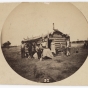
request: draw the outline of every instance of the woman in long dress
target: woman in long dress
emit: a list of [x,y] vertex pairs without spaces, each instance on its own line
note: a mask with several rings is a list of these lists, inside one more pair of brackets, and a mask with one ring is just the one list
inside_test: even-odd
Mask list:
[[55,46],[54,39],[51,43],[51,52],[54,54],[56,54]]
[[47,49],[47,44],[44,40],[42,43],[42,49],[43,47],[42,54],[42,58],[45,59],[52,59],[53,57],[53,55],[50,49],[48,47]]

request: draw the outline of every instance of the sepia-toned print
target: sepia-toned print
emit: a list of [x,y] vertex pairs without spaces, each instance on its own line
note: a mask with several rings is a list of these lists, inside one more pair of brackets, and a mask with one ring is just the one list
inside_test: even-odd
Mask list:
[[3,54],[7,62],[14,71],[21,76],[29,80],[40,83],[50,83],[60,81],[72,75],[82,66],[86,59],[88,54],[88,24],[84,16],[75,6],[70,3],[63,3],[57,2],[55,3],[22,3],[15,8],[9,15],[4,24],[2,30],[2,37],[1,35],[2,40],[1,45]]

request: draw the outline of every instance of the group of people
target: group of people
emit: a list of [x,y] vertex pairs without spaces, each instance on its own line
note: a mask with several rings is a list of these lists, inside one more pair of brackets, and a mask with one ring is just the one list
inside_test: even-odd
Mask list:
[[[23,40],[22,42],[21,49],[21,57],[24,58],[24,57],[28,58],[32,57],[30,58],[35,58],[36,60],[36,58],[40,59],[45,58],[47,57],[52,59],[54,56],[55,54],[56,56],[56,52],[55,45],[54,41],[51,42],[51,49],[48,48],[45,41],[42,41],[42,43],[38,44],[34,42],[26,42],[26,44]],[[66,48],[67,46],[66,50],[67,48],[66,52],[66,55],[69,56],[70,54],[69,44],[70,44],[68,40],[67,43]],[[62,45],[61,44],[61,46],[62,46]]]
[[[27,43],[26,41],[26,44],[23,40],[21,46],[21,57],[23,58],[27,57],[25,58],[31,58],[29,57],[33,58],[37,59],[35,58],[41,59],[47,57],[52,59],[53,57],[53,55],[52,52],[54,52],[56,51],[53,49],[51,53],[51,49],[50,51],[49,47],[48,49],[45,41],[41,42],[43,43],[37,44],[34,42]],[[56,47],[52,47],[54,48]]]
[[29,58],[29,57],[33,58],[33,56],[37,51],[38,57],[39,59],[40,57],[41,52],[42,54],[42,50],[43,49],[39,48],[39,45],[34,43],[33,41],[33,43],[29,42],[31,43],[26,43],[23,41],[22,40],[21,49],[21,57],[24,58],[24,57]]

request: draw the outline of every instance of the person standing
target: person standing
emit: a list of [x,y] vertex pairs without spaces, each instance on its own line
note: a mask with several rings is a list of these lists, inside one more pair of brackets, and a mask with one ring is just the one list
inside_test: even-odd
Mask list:
[[34,42],[32,44],[32,59],[33,57],[33,56],[35,53],[36,52],[35,47],[36,46]]
[[25,56],[25,45],[23,41],[21,43],[21,58],[24,58]]
[[28,46],[28,49],[30,57],[32,58],[32,46],[31,41]]
[[62,45],[61,41],[59,44],[60,44],[60,51],[63,52]]
[[54,40],[52,40],[51,45],[51,51],[53,54],[54,56],[56,53]]
[[42,44],[40,44],[37,51],[38,57],[38,59],[42,58],[42,54],[43,50]]
[[29,55],[28,44],[27,42],[25,45],[25,56],[27,59]]
[[45,40],[44,38],[41,44],[43,48],[46,48],[47,45]]
[[69,56],[70,56],[70,43],[69,39],[67,39],[66,44],[66,55]]
[[40,52],[39,47],[37,44],[36,46],[35,49],[36,47],[36,51],[38,58],[39,60],[40,58],[40,54],[39,50]]

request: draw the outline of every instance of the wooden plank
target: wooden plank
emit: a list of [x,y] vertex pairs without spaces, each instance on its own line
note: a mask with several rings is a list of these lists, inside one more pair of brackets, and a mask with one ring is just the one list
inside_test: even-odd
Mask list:
[[[62,45],[62,47],[66,47],[66,45]],[[61,46],[54,46],[57,47],[61,48]]]
[[56,42],[67,42],[65,41],[61,41],[63,40],[59,41],[53,41]]
[[56,40],[53,41],[57,42],[67,42],[63,39],[64,40],[58,40],[60,39]]
[[54,48],[60,50],[62,48]]
[[[55,45],[61,45],[59,43],[55,43]],[[66,45],[66,43],[61,43],[62,45]]]
[[66,38],[64,37],[60,36],[62,37],[58,36],[52,36],[54,37],[50,36],[49,38]]
[[59,45],[54,45],[57,46],[61,46]]
[[62,49],[59,47],[55,47],[55,49]]
[[60,45],[60,43],[55,43],[55,45]]
[[52,38],[55,40],[59,40],[57,39],[62,40],[67,40],[64,38]]
[[56,40],[55,44],[57,44],[61,43],[61,44],[65,43],[66,45],[66,42],[65,41],[61,42],[57,42]]
[[62,48],[59,46],[55,46],[55,48]]
[[54,48],[62,48],[58,46],[56,47]]
[[[56,46],[54,47],[56,48],[60,48],[62,47]],[[65,48],[67,46],[61,46]]]
[[55,46],[60,46],[60,44],[55,44]]
[[60,44],[64,43],[66,44],[66,42],[65,41],[55,41],[55,44],[59,44],[62,43]]
[[64,36],[53,36],[55,39],[55,37],[58,38],[62,38]]
[[[60,45],[55,45],[55,47],[58,47]],[[61,46],[67,46],[65,44]]]
[[53,37],[62,37],[62,35],[58,34],[54,34]]
[[66,38],[64,37],[60,36],[62,37],[58,36],[53,36],[53,38]]
[[[66,45],[62,45],[63,48],[64,47],[66,47]],[[62,46],[55,46],[56,47],[61,47]]]
[[48,38],[51,39],[55,39],[53,40],[57,39],[62,40],[67,38],[62,38],[64,37],[60,38],[54,37],[56,38]]
[[[62,45],[54,44],[56,45],[54,46],[61,46]],[[62,46],[66,46],[66,44],[61,44],[63,45]]]
[[61,40],[65,40],[65,38],[54,38],[54,40],[58,40],[57,39]]

